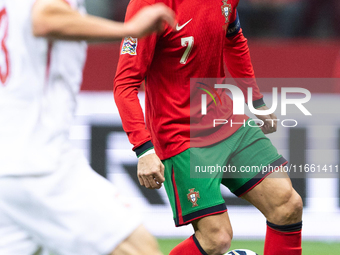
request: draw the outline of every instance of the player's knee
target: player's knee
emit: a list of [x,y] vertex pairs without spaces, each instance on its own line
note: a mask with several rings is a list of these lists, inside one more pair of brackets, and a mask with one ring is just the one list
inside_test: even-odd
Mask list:
[[157,241],[154,237],[150,237],[147,241],[147,243],[145,243],[144,247],[148,247],[148,251],[146,253],[142,253],[140,254],[151,255],[160,255],[162,254],[159,249],[159,247]]
[[299,194],[292,188],[284,191],[279,197],[277,202],[278,202],[275,210],[274,211],[273,223],[280,225],[284,225],[291,224],[301,221],[302,212],[303,208],[303,203],[301,198]]
[[288,218],[290,222],[288,223],[294,223],[297,221],[301,221],[302,214],[303,208],[303,202],[301,197],[294,189],[290,199],[288,203]]
[[232,230],[230,229],[225,228],[221,227],[216,227],[210,229],[209,233],[206,233],[203,238],[205,239],[206,243],[206,247],[204,247],[204,250],[209,254],[223,254],[227,252],[229,250],[233,236]]
[[138,247],[136,247],[139,251],[139,253],[137,254],[144,255],[159,255],[161,254],[159,248],[158,243],[155,237],[150,234],[147,230],[145,230],[139,234],[138,238],[140,242]]
[[231,246],[232,236],[233,238],[232,233],[229,233],[225,231],[219,234],[217,238],[217,245],[216,243],[217,251],[218,251],[224,254],[225,253],[228,251]]
[[111,255],[117,255],[122,254],[133,255],[137,254],[142,255],[160,255],[162,254],[159,249],[157,241],[145,228],[141,225],[126,239],[113,251]]

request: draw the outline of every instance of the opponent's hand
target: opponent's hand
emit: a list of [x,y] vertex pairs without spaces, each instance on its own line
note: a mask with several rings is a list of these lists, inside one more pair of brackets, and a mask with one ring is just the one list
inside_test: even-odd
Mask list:
[[140,184],[141,185],[147,187],[145,188],[153,189],[157,189],[161,188],[162,184],[165,180],[164,175],[164,166],[158,156],[154,153],[143,157],[138,160],[137,173]]
[[158,3],[153,5],[142,8],[132,19],[125,23],[125,28],[130,36],[139,38],[155,32],[164,31],[164,23],[168,23],[171,27],[175,28],[175,15],[174,11],[169,8],[165,5],[161,3]]
[[[260,127],[264,134],[268,134],[271,133],[276,132],[277,128],[277,118],[275,114],[273,112],[272,114],[266,115],[255,115],[256,117],[264,122],[264,125],[261,127]],[[263,106],[259,108],[256,109],[259,110],[268,110],[268,108],[267,106]]]

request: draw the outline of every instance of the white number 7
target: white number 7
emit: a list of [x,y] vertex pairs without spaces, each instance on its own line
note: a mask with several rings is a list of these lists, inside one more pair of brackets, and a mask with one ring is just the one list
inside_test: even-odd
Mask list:
[[192,36],[189,37],[181,38],[181,46],[183,47],[187,47],[180,61],[181,64],[185,64],[187,61],[190,53],[194,44],[194,37]]

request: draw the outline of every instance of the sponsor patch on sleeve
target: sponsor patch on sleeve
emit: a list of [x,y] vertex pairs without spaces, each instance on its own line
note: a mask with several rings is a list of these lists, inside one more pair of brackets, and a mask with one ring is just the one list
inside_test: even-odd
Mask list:
[[121,55],[126,54],[133,55],[137,55],[137,48],[138,40],[137,38],[129,37],[125,37],[125,39],[124,39],[121,51]]

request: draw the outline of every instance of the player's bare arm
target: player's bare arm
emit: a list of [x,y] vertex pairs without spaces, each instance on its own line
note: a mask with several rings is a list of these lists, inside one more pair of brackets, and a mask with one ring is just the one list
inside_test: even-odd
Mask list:
[[147,6],[142,9],[130,20],[124,24],[126,31],[130,31],[127,35],[134,37],[143,37],[155,31],[159,32],[163,31],[164,27],[164,22],[168,23],[172,27],[174,28],[176,24],[175,19],[175,15],[173,11],[160,2],[151,6]]
[[77,40],[100,41],[111,41],[120,39],[127,36],[140,37],[147,35],[153,32],[162,30],[165,22],[174,27],[175,19],[174,12],[162,4],[158,4],[144,8],[134,17],[127,23],[116,22],[98,17],[82,14],[70,7],[65,0],[37,0],[32,9],[32,14],[33,32],[35,36],[42,37],[48,37],[52,39]]
[[164,175],[164,166],[158,156],[154,153],[142,157],[138,160],[137,173],[140,184],[141,185],[147,187],[145,188],[153,189],[157,189],[161,188],[162,184],[165,180]]
[[[264,122],[264,124],[261,128],[264,134],[268,134],[271,133],[276,132],[277,128],[277,118],[275,114],[273,112],[272,114],[260,115],[256,115],[256,117]],[[268,110],[268,107],[264,105],[256,109],[259,110]]]

